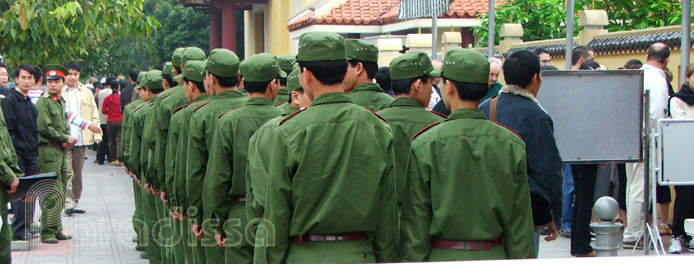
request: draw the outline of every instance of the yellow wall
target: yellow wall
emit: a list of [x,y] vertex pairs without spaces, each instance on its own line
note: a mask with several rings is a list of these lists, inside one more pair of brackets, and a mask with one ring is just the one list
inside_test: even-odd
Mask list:
[[[259,12],[265,13],[264,30],[257,28],[262,26],[255,22],[258,14],[248,10],[244,14],[245,21],[246,47],[245,53],[246,57],[256,54],[264,52],[272,53],[276,55],[283,55],[292,53],[294,49],[290,40],[289,31],[287,27],[289,19],[296,14],[296,5],[298,1],[300,10],[299,13],[320,0],[273,0],[269,0],[264,10]],[[259,41],[264,41],[264,51],[259,48],[263,47],[262,43],[256,43]],[[264,32],[264,36],[257,36],[259,32]]]
[[[612,54],[596,54],[595,61],[611,70],[615,70],[623,66],[629,59],[637,59],[646,64],[646,52],[645,52],[634,53]],[[668,67],[673,74],[673,79],[672,84],[675,91],[679,90],[681,84],[679,81],[679,76],[681,60],[681,50],[677,49],[671,51]],[[552,58],[552,65],[562,70],[565,68],[565,58]],[[690,56],[690,62],[692,62],[691,55]]]

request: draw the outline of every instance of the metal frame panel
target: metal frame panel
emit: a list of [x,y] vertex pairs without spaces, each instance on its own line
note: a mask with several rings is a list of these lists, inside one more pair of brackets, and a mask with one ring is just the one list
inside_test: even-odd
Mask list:
[[571,163],[643,162],[643,148],[642,133],[644,122],[642,95],[643,95],[643,70],[612,70],[610,71],[547,71],[542,73],[543,83],[538,93],[537,99],[552,118],[554,122],[555,136],[559,150],[564,162]]
[[659,184],[664,185],[694,185],[694,176],[691,169],[691,153],[694,148],[694,141],[691,137],[694,130],[694,119],[660,119],[657,128],[658,133],[654,137],[655,148],[654,169]]

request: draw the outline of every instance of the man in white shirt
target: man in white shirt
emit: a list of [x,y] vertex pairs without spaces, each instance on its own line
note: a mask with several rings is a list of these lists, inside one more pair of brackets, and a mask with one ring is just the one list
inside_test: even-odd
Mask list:
[[[66,102],[66,107],[75,115],[80,117],[85,121],[80,125],[70,125],[70,135],[78,139],[78,143],[74,146],[67,148],[66,156],[67,172],[67,202],[66,213],[68,216],[74,213],[86,213],[81,209],[76,209],[82,192],[82,173],[85,157],[85,153],[87,146],[94,144],[99,144],[102,140],[99,126],[100,122],[96,103],[91,91],[79,82],[80,74],[80,66],[76,61],[72,60],[65,63],[65,68],[69,69],[66,78],[66,85],[63,89],[62,96]],[[90,130],[84,129],[86,126]]]
[[[650,95],[649,112],[650,120],[648,129],[655,129],[655,125],[659,119],[666,117],[668,101],[668,87],[664,71],[669,61],[670,52],[668,46],[662,43],[654,43],[649,47],[646,62],[641,68],[644,72],[644,90],[650,90]],[[644,220],[642,214],[642,204],[648,201],[644,201],[644,170],[643,163],[626,164],[627,174],[627,189],[626,193],[627,221],[628,224],[624,232],[623,241],[625,248],[643,247],[636,244],[637,239],[642,241]]]

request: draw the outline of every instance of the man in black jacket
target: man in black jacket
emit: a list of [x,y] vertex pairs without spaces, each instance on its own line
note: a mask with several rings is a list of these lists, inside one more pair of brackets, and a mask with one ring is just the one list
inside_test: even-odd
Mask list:
[[[18,164],[21,170],[28,176],[40,173],[37,165],[38,149],[38,137],[37,122],[38,110],[31,101],[27,94],[31,88],[35,83],[36,68],[32,65],[26,64],[21,64],[17,70],[15,79],[18,84],[16,88],[9,91],[8,95],[2,100],[2,108],[9,133],[11,136],[18,158]],[[26,202],[16,201],[12,203],[13,212],[15,216],[12,225],[14,240],[27,240],[33,237],[28,231],[32,222],[34,205],[32,201]]]
[[137,85],[136,81],[140,71],[136,69],[134,69],[129,72],[130,84],[126,86],[122,87],[121,92],[120,90],[121,96],[121,110],[123,111],[125,106],[132,101],[133,93],[134,89]]

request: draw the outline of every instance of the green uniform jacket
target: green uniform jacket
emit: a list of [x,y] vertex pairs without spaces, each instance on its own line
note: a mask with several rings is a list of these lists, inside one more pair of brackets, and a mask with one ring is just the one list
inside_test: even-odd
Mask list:
[[445,118],[441,115],[428,111],[421,107],[415,99],[408,97],[396,98],[386,109],[379,111],[380,115],[387,119],[389,124],[392,128],[394,145],[394,169],[395,173],[398,207],[402,205],[407,172],[406,174],[407,161],[412,138],[415,134],[424,128],[436,122],[443,121]]
[[146,132],[150,127],[154,125],[152,121],[154,117],[153,116],[153,111],[156,98],[153,98],[144,105],[138,112],[141,117],[137,120],[141,120],[141,126],[142,132],[140,140],[141,144],[136,146],[140,148],[140,153],[139,160],[141,172],[141,176],[143,187],[146,182],[153,186],[157,185],[156,179],[154,178],[153,157],[153,151],[146,142],[151,140],[146,137]]
[[[0,125],[0,180],[1,186],[4,187],[0,191],[0,204],[5,205],[7,202],[7,194],[4,190],[12,184],[15,177],[21,177],[25,175],[18,166],[18,158],[4,119],[4,114],[0,108],[0,118],[3,122]],[[3,206],[0,210],[6,211],[6,206]]]
[[[230,206],[229,199],[235,196],[246,196],[246,168],[248,161],[249,140],[258,129],[269,120],[278,116],[283,112],[275,108],[270,100],[264,97],[249,98],[244,107],[223,116],[219,119],[212,143],[203,188],[205,195],[202,200],[206,217],[217,219],[223,224],[227,219]],[[221,227],[216,227],[216,232],[222,232]]]
[[[167,169],[167,173],[173,173],[170,178],[167,175],[167,179],[172,179],[172,183],[167,189],[167,194],[170,207],[182,214],[186,214],[187,207],[186,178],[187,147],[189,124],[194,110],[201,105],[209,102],[214,98],[206,94],[202,94],[193,100],[194,101],[176,112],[171,119],[169,129],[178,133],[171,133],[167,147],[167,164],[171,164]],[[169,172],[170,167],[173,171]],[[174,139],[176,143],[172,143]]]
[[483,259],[502,259],[535,258],[534,237],[530,197],[526,169],[525,145],[519,137],[507,129],[488,121],[480,109],[457,109],[445,121],[416,136],[412,143],[409,157],[407,181],[401,223],[401,235],[404,261],[443,261],[451,259],[441,259],[431,255],[431,239],[436,238],[461,241],[489,241],[503,237],[503,250],[480,251],[446,250],[460,260],[472,258]]
[[255,132],[251,138],[249,144],[248,159],[249,163],[247,168],[246,179],[246,212],[249,220],[261,218],[264,212],[265,197],[268,175],[268,169],[270,158],[270,151],[274,144],[273,140],[275,131],[278,126],[279,122],[287,116],[294,113],[300,109],[288,104],[288,106],[281,115],[268,121]]
[[394,99],[383,91],[378,84],[374,83],[365,83],[356,86],[351,93],[351,97],[355,104],[366,107],[374,111],[378,111],[384,109],[390,105],[394,100]]
[[130,103],[124,108],[123,115],[121,133],[121,150],[124,166],[130,171],[129,164],[131,164],[130,157],[131,147],[130,142],[130,138],[132,125],[133,115],[133,111],[144,102],[140,99],[138,99]]
[[[187,147],[186,176],[186,194],[188,202],[188,206],[192,206],[198,209],[198,213],[194,218],[198,220],[198,223],[202,223],[204,213],[202,193],[200,189],[205,179],[210,151],[212,147],[216,124],[220,115],[230,110],[240,108],[246,104],[247,98],[242,94],[235,90],[228,90],[217,94],[208,104],[199,106],[193,110],[193,114],[190,120]],[[213,163],[210,163],[211,166],[217,166]]]
[[161,99],[155,107],[156,115],[156,131],[154,135],[156,138],[156,143],[154,151],[154,165],[156,172],[156,178],[159,183],[157,187],[160,191],[166,192],[166,179],[165,175],[166,167],[166,158],[167,142],[169,130],[169,125],[173,110],[188,103],[187,99],[183,91],[182,84],[181,84],[160,94]]
[[290,93],[288,89],[284,88],[280,88],[282,89],[279,89],[276,97],[273,103],[273,105],[277,106],[279,105],[287,102],[289,98]]
[[143,185],[146,181],[142,176],[143,170],[141,164],[141,160],[142,152],[141,148],[142,142],[144,121],[149,103],[144,101],[141,105],[137,107],[133,110],[132,119],[129,123],[130,123],[130,130],[129,134],[130,140],[130,155],[129,170],[137,176],[142,182]]
[[61,96],[53,96],[46,92],[44,95],[40,97],[36,103],[37,108],[39,113],[37,118],[38,136],[38,140],[39,144],[44,144],[52,142],[55,143],[63,143],[67,142],[70,135],[69,128],[67,121],[67,117],[65,113],[65,102]]
[[376,115],[352,103],[351,97],[343,92],[319,94],[309,108],[280,123],[274,136],[269,167],[269,175],[266,195],[264,224],[273,223],[275,232],[275,247],[267,247],[267,259],[271,264],[285,261],[289,248],[289,237],[307,234],[334,234],[364,231],[371,237],[376,260],[380,262],[392,262],[396,260],[395,247],[397,220],[393,166],[393,141],[390,127]]

